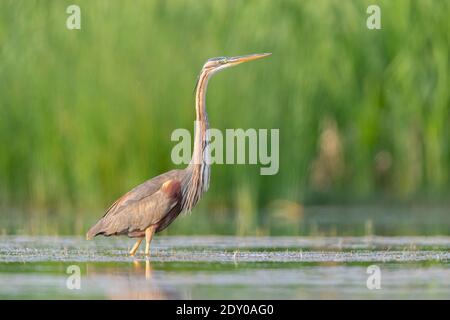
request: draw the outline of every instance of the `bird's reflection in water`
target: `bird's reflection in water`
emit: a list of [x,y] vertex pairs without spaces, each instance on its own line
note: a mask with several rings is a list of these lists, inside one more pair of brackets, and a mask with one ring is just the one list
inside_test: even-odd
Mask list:
[[[149,259],[146,259],[145,262],[145,279],[149,281],[152,280],[152,268]],[[135,270],[140,273],[142,272],[141,261],[135,260],[133,262]]]
[[103,290],[107,298],[112,299],[120,299],[131,300],[138,299],[153,300],[176,299],[180,299],[180,293],[173,288],[161,288],[159,281],[155,277],[155,272],[149,259],[143,260],[134,259],[128,267],[119,266],[115,267],[109,267],[89,266],[87,274],[91,283],[97,287]]

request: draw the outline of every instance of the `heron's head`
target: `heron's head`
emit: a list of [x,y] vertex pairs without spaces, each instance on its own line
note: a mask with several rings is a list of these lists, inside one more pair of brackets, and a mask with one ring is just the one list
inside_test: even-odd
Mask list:
[[246,62],[263,58],[272,54],[270,53],[264,53],[260,54],[253,54],[241,56],[229,57],[217,57],[207,60],[202,69],[207,71],[215,73],[216,72],[224,69],[230,67]]

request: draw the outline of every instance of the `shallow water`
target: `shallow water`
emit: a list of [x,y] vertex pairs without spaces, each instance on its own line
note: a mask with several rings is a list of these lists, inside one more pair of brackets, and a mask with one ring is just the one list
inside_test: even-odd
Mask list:
[[[102,238],[87,242],[79,237],[47,237],[3,236],[0,240],[0,299],[29,298],[55,299],[59,298],[140,299],[244,299],[363,298],[425,298],[450,299],[450,237],[216,237],[156,237],[152,245],[152,258],[146,259],[141,252],[134,258],[126,256],[134,241],[126,238]],[[381,273],[381,289],[368,290],[366,283],[369,275],[366,268],[371,265],[378,265]],[[81,272],[80,289],[69,290],[66,283],[71,274],[67,273],[67,268],[72,265],[78,266]]]

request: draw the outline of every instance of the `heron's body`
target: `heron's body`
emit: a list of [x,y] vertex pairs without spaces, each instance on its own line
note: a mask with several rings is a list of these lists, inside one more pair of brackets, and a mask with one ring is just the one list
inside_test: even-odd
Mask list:
[[208,191],[210,171],[208,158],[208,141],[206,135],[208,127],[208,120],[205,103],[207,85],[210,77],[216,72],[230,66],[264,57],[269,54],[258,54],[246,56],[227,58],[222,57],[210,59],[205,63],[200,74],[196,89],[196,122],[193,157],[190,163],[185,169],[166,172],[147,181],[136,187],[115,201],[102,218],[87,232],[87,240],[99,235],[109,236],[116,235],[127,235],[138,240],[129,254],[134,255],[144,237],[146,238],[146,254],[149,254],[149,246],[154,233],[164,230],[182,211],[191,211],[201,198],[203,193]]
[[160,175],[145,182],[136,187],[115,201],[100,220],[90,229],[87,236],[89,239],[100,234],[107,236],[116,235],[126,235],[130,237],[143,237],[147,228],[152,225],[155,226],[155,232],[163,231],[178,215],[181,211],[181,184],[186,174],[186,169],[184,170],[173,170]]

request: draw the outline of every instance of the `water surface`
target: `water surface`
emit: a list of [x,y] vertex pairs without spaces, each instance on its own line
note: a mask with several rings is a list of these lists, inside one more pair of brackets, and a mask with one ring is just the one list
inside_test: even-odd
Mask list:
[[[246,299],[361,298],[425,298],[450,299],[450,237],[219,237],[215,236],[191,237],[160,236],[155,238],[152,249],[152,257],[148,259],[140,252],[134,259],[126,254],[135,241],[125,238],[100,238],[93,241],[86,241],[80,237],[49,237],[3,236],[0,240],[0,299],[40,298],[49,299],[65,298],[70,299],[97,298],[102,299]],[[368,290],[366,283],[369,275],[366,268],[371,265],[379,266],[381,274],[381,289]],[[81,269],[81,289],[73,290],[67,288],[68,267],[75,265]]]

